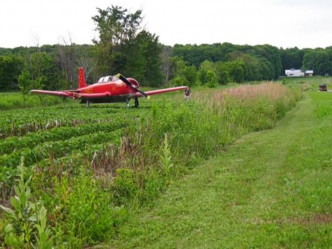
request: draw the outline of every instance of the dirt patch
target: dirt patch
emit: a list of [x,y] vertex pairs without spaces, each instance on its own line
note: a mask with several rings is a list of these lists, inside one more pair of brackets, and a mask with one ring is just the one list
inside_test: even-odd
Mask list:
[[332,222],[332,214],[317,214],[309,218],[309,224],[327,224]]
[[292,217],[282,218],[274,220],[270,220],[254,219],[255,220],[250,222],[250,223],[257,224],[288,224],[305,226],[310,225],[322,225],[332,223],[332,214],[317,214],[307,217]]

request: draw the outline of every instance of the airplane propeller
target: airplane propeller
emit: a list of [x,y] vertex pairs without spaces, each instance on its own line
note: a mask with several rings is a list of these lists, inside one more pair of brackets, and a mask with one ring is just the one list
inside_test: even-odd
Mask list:
[[147,97],[145,98],[149,98],[149,96],[144,92],[138,89],[137,86],[134,85],[127,80],[123,75],[119,74],[117,75],[119,79],[120,79],[127,85],[134,90],[142,94],[142,96]]

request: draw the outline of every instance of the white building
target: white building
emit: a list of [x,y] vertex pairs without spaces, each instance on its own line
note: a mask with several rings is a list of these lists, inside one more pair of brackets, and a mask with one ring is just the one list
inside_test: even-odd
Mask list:
[[314,74],[313,70],[306,70],[305,72],[305,76],[313,76],[313,72]]
[[305,73],[303,72],[299,69],[296,69],[292,68],[288,70],[285,70],[285,75],[288,77],[301,77],[305,76]]

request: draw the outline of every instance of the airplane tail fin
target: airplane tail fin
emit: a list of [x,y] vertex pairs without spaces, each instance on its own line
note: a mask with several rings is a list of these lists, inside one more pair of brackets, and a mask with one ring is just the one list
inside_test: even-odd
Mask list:
[[79,75],[78,84],[78,88],[81,88],[87,86],[86,82],[85,81],[84,71],[83,67],[80,67],[79,70]]

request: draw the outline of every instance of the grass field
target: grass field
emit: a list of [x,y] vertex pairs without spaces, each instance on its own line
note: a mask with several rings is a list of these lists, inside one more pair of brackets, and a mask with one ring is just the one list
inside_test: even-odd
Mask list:
[[331,154],[332,140],[332,93],[310,92],[274,129],[252,133],[241,138],[216,157],[206,161],[185,177],[175,181],[165,193],[150,207],[139,210],[121,230],[117,239],[110,244],[110,248],[332,248],[332,158]]
[[[80,248],[110,241],[118,248],[138,246],[143,248],[147,247],[174,248],[172,233],[160,235],[164,225],[162,221],[153,224],[154,211],[164,212],[166,220],[173,220],[180,247],[191,246],[181,241],[195,242],[191,229],[182,231],[187,225],[204,231],[197,222],[207,229],[211,226],[211,233],[217,235],[218,229],[200,219],[202,215],[211,220],[225,219],[233,223],[234,210],[225,208],[221,212],[212,208],[209,217],[202,212],[190,217],[191,210],[202,201],[209,203],[209,193],[216,196],[210,188],[206,194],[203,185],[210,186],[205,181],[207,177],[224,198],[223,205],[242,206],[238,210],[247,213],[249,222],[251,210],[258,211],[256,206],[246,206],[250,195],[264,195],[259,192],[267,182],[257,180],[266,169],[260,156],[275,144],[288,141],[287,132],[277,141],[262,138],[263,147],[253,152],[254,146],[241,145],[237,138],[248,139],[250,133],[273,128],[301,97],[301,90],[309,90],[304,102],[313,110],[320,122],[329,118],[330,110],[320,96],[310,91],[317,90],[316,85],[327,78],[317,78],[311,82],[303,82],[296,79],[279,84],[267,83],[226,89],[194,89],[191,100],[186,103],[181,93],[172,93],[153,97],[150,101],[142,100],[139,108],[125,108],[125,104],[94,105],[89,109],[75,102],[53,102],[51,97],[49,102],[33,101],[33,109],[24,103],[15,104],[18,100],[16,94],[0,112],[0,163],[2,218],[0,224],[0,245],[15,248],[52,248]],[[243,165],[237,165],[230,159],[239,160],[232,153],[228,156],[224,153],[235,140],[235,146],[241,147],[241,154],[250,156],[247,170],[243,170]],[[162,204],[163,199],[169,200],[169,193],[176,188],[185,188],[173,195],[185,194],[180,200],[180,213],[174,217],[170,217],[179,210],[166,208],[169,203]],[[223,183],[214,181],[220,163],[226,168],[219,171]],[[273,221],[266,209],[267,217],[258,215],[256,223],[263,223],[264,218]],[[142,229],[129,227],[141,224],[137,217],[152,217],[144,219]],[[165,237],[155,245],[149,238]],[[245,236],[244,226],[233,232]],[[295,217],[300,220],[304,218],[315,219],[315,215]],[[186,182],[191,185],[192,193],[186,193]],[[275,151],[273,155],[282,155],[287,152]],[[264,245],[279,245],[267,240]],[[263,158],[266,162],[271,156],[267,153]],[[225,226],[219,221],[222,229],[235,228]],[[275,181],[267,174],[266,181]],[[306,141],[301,140],[298,144],[305,146]],[[192,177],[197,178],[193,183],[188,180]],[[273,164],[273,169],[278,172],[278,167]],[[293,158],[295,164],[301,159]],[[321,159],[328,164],[330,159]],[[269,204],[267,199],[262,208]],[[211,215],[216,211],[216,219]],[[238,185],[249,186],[243,189]],[[182,213],[185,220],[180,220]]]

